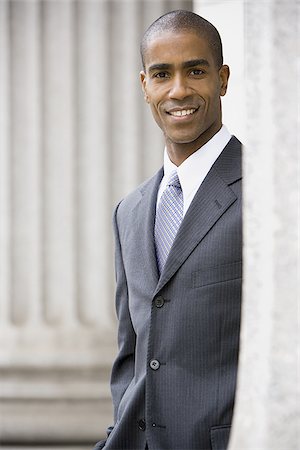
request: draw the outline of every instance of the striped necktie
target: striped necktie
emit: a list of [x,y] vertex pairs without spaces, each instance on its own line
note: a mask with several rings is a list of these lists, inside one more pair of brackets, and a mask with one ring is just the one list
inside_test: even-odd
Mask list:
[[167,185],[162,195],[159,203],[157,207],[154,233],[158,268],[160,274],[162,271],[183,217],[183,195],[182,190],[176,169],[171,174]]

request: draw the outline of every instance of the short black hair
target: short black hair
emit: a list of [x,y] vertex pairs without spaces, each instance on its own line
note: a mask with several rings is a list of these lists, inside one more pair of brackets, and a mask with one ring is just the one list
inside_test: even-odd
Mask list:
[[194,32],[207,41],[210,47],[217,67],[220,68],[223,64],[223,54],[221,38],[217,29],[208,21],[204,18],[193,12],[185,10],[174,10],[163,15],[153,22],[146,31],[143,36],[140,47],[141,58],[144,70],[145,70],[145,55],[149,42],[155,35],[159,35],[166,31],[177,32],[186,31],[190,31]]

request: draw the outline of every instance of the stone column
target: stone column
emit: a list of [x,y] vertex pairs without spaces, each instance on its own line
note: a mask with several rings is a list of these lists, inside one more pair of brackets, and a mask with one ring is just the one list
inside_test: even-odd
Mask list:
[[2,444],[55,444],[85,442],[90,445],[102,436],[112,420],[109,387],[109,373],[116,350],[116,322],[114,314],[113,248],[111,230],[111,215],[116,202],[159,167],[162,161],[163,145],[162,137],[145,106],[139,83],[139,42],[145,28],[160,14],[179,7],[191,8],[191,1],[171,1],[145,2],[137,0],[100,1],[1,0],[0,5],[0,310],[0,439]]
[[230,445],[230,450],[299,450],[300,437],[299,408],[299,334],[299,168],[299,51],[300,37],[299,30],[300,16],[299,11],[300,3],[293,0],[262,2],[258,0],[245,3],[246,51],[246,69],[247,129],[248,141],[244,153],[244,187],[245,197],[244,220],[244,270],[245,280],[243,296],[243,313],[239,375],[234,424]]

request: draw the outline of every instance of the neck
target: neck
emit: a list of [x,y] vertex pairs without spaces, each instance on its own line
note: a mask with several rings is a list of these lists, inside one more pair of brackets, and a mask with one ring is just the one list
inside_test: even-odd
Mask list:
[[208,130],[199,136],[195,141],[187,143],[176,143],[166,139],[166,147],[168,155],[170,159],[176,166],[180,166],[185,160],[209,141],[221,128],[223,124],[220,124],[218,128],[212,130]]

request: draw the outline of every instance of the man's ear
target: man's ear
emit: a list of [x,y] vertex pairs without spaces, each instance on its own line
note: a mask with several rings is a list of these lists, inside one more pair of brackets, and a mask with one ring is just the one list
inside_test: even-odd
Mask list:
[[223,96],[225,95],[227,91],[228,81],[230,74],[230,70],[228,65],[222,65],[222,66],[219,71],[220,80],[221,84],[220,91],[220,95]]
[[147,103],[149,103],[149,98],[147,94],[146,85],[146,75],[144,71],[141,71],[140,74],[140,80],[142,87],[143,92],[144,94],[144,98]]

